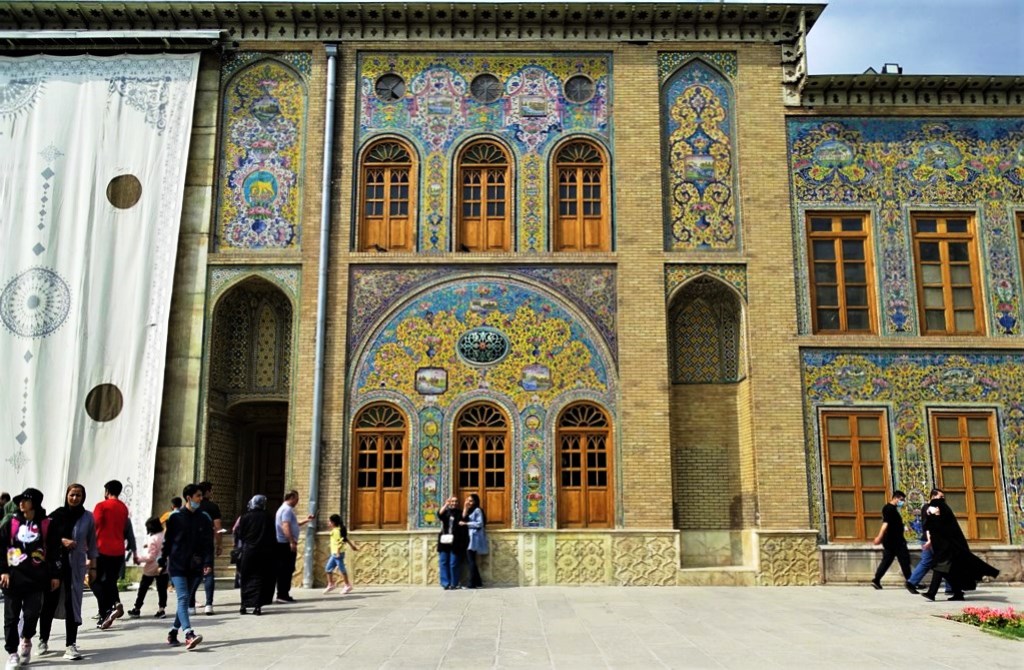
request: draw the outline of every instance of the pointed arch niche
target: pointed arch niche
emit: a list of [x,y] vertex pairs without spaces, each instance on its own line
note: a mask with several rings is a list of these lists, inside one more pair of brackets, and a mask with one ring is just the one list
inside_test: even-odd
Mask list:
[[732,83],[718,68],[699,58],[692,58],[662,80],[663,154],[665,189],[665,249],[671,251],[706,250],[735,250],[740,246],[735,137],[735,103]]
[[749,386],[745,377],[742,301],[733,288],[711,276],[701,275],[682,285],[673,295],[668,308],[669,366],[673,383],[670,402],[670,431],[672,452],[674,524],[682,534],[684,567],[703,567],[744,564],[745,530],[753,528],[754,468]]
[[285,462],[291,381],[293,306],[289,297],[279,288],[263,278],[253,276],[243,280],[226,290],[214,306],[207,364],[206,430],[202,468],[203,478],[212,482],[225,519],[231,519],[244,510],[244,503],[257,493],[268,495],[268,505],[280,505],[285,484]]

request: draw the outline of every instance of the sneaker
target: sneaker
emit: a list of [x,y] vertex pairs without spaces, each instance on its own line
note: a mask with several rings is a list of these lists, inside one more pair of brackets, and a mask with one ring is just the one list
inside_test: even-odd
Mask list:
[[186,634],[186,638],[185,645],[187,650],[192,650],[201,643],[203,639],[202,635],[199,635],[191,631]]
[[47,654],[49,650],[48,645],[48,641],[40,640],[38,647],[38,654],[41,656]]
[[129,618],[134,619],[140,618],[141,612],[138,607],[134,607],[127,612]]
[[951,597],[946,600],[948,601],[965,601],[965,597],[963,593],[959,593],[955,594]]
[[18,654],[14,653],[15,654],[10,654],[7,662],[5,666],[6,670],[15,670],[20,667],[20,662]]
[[330,584],[324,589],[323,594],[327,594],[335,590],[336,586],[334,584]]
[[873,588],[877,590],[882,590],[882,586],[878,580],[872,580],[871,583]]
[[917,594],[918,592],[918,588],[912,583],[908,581],[904,583],[906,588],[911,594]]
[[153,618],[161,619],[166,617],[165,609],[163,608],[159,608],[153,616],[155,617]]
[[281,596],[277,597],[277,602],[282,603],[291,603],[296,602],[295,598],[289,595]]
[[171,630],[167,636],[167,645],[176,647],[181,644],[178,638],[178,634],[177,630]]
[[73,661],[77,660],[81,660],[83,657],[79,651],[77,644],[73,644],[66,647],[66,650],[63,656],[64,659]]
[[124,616],[125,611],[122,604],[119,601],[115,606],[113,610],[114,618],[120,618]]
[[17,656],[21,665],[26,665],[30,663],[32,654],[32,644],[30,640],[22,640],[17,653]]
[[189,611],[190,616],[193,616],[197,614],[197,611],[195,607],[190,607],[188,611]]
[[345,585],[342,591],[343,594],[347,594],[351,592],[354,588],[350,585]]
[[210,616],[214,614],[213,604],[207,604],[204,608],[204,613],[206,616]]
[[934,602],[935,600],[935,596],[928,593],[921,593],[920,595],[930,601]]
[[102,630],[106,630],[110,628],[113,624],[117,617],[116,614],[116,609],[110,612],[98,625],[97,627]]

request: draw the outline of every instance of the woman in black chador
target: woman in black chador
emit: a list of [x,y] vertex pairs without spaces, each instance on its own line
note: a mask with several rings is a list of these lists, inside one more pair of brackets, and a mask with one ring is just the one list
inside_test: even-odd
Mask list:
[[255,495],[248,504],[248,510],[243,514],[238,523],[236,533],[241,545],[241,553],[238,564],[241,586],[241,599],[240,614],[247,614],[248,608],[252,608],[252,613],[259,616],[262,612],[262,606],[271,602],[274,588],[273,569],[273,555],[276,539],[273,516],[266,511],[266,497],[262,495]]
[[933,602],[941,582],[945,578],[954,592],[952,601],[964,601],[964,592],[975,589],[978,583],[984,576],[997,577],[1000,571],[986,563],[970,551],[967,541],[953,512],[943,498],[933,498],[927,508],[924,528],[930,539],[934,557],[933,576],[927,592],[921,595]]

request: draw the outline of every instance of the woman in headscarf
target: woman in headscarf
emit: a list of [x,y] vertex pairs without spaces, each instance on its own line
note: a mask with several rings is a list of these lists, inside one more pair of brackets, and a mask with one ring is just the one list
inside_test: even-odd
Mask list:
[[237,537],[241,547],[241,553],[238,563],[238,570],[241,576],[241,601],[240,614],[247,614],[248,608],[252,608],[254,615],[262,614],[262,606],[271,602],[275,583],[273,576],[274,563],[273,559],[276,542],[274,519],[266,510],[267,499],[265,495],[257,494],[249,501],[247,509],[238,522]]
[[933,602],[944,577],[954,592],[951,601],[965,601],[964,591],[973,590],[984,576],[997,577],[999,571],[972,553],[960,526],[952,510],[943,498],[937,497],[931,500],[926,512],[924,527],[932,546],[933,556],[933,575],[928,591],[922,595]]
[[45,593],[40,622],[40,654],[48,653],[48,644],[53,620],[60,609],[65,620],[66,648],[64,659],[77,660],[82,658],[77,646],[77,632],[82,623],[82,607],[86,574],[91,582],[95,580],[95,561],[98,554],[93,515],[84,506],[86,492],[83,485],[74,482],[66,488],[65,504],[51,513],[51,518],[61,533],[61,584],[59,589]]

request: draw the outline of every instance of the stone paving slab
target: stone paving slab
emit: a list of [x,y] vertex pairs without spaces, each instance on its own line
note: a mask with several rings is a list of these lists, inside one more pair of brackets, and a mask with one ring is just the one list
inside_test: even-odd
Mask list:
[[[194,652],[164,645],[169,619],[152,620],[156,594],[151,592],[141,620],[120,619],[109,632],[84,626],[78,642],[86,658],[78,663],[61,660],[63,627],[55,621],[52,645],[56,651],[33,660],[32,667],[103,666],[154,670],[173,667],[314,670],[366,668],[477,670],[484,668],[725,668],[767,670],[778,668],[845,668],[1024,669],[1024,641],[1002,639],[937,616],[958,611],[961,603],[929,602],[900,589],[841,586],[771,588],[689,587],[514,587],[446,592],[439,588],[361,586],[346,596],[296,589],[297,604],[269,606],[262,617],[238,615],[238,591],[217,590],[217,615],[196,617],[194,624],[205,640]],[[1024,587],[986,586],[968,597],[967,605],[1024,608]],[[86,614],[96,611],[92,599],[87,597]]]

